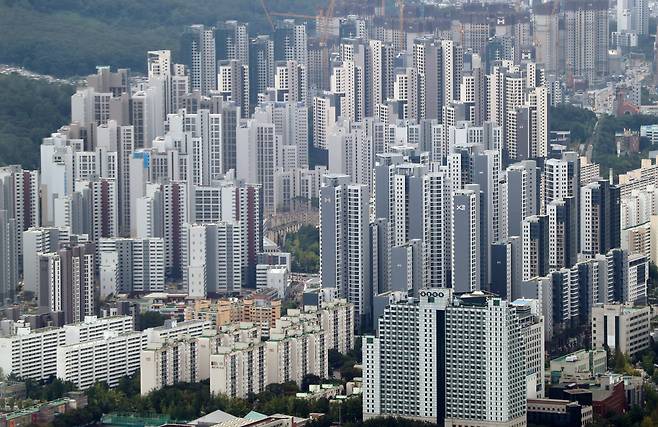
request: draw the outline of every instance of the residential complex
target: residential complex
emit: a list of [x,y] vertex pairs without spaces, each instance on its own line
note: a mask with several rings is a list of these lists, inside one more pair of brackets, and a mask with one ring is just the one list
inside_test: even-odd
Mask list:
[[[653,8],[648,0],[604,0],[443,2],[330,0],[315,18],[262,5],[269,27],[233,20],[186,25],[171,34],[181,34],[179,49],[146,51],[146,75],[102,65],[79,83],[70,101],[71,119],[42,137],[36,170],[16,165],[0,166],[0,368],[5,375],[39,381],[55,376],[84,390],[101,381],[112,387],[139,370],[142,395],[182,383],[208,381],[211,394],[250,399],[274,383],[306,384],[310,378],[342,380],[347,394],[361,394],[364,419],[390,415],[450,426],[584,425],[609,412],[619,413],[645,401],[643,381],[609,373],[607,361],[635,360],[651,349],[651,271],[658,262],[658,154],[650,149],[658,139],[658,127],[647,117],[658,112],[654,102],[658,74],[651,66]],[[571,116],[588,121],[580,128],[564,129]],[[351,366],[360,342],[363,362]],[[337,390],[322,394],[340,402]],[[226,423],[249,421],[225,416]]]

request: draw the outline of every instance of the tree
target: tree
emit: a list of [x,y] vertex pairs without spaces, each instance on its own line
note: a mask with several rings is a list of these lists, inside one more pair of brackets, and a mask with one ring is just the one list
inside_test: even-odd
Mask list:
[[[155,2],[148,0],[25,0],[1,0],[0,5],[0,63],[20,65],[38,72],[60,76],[86,75],[93,72],[97,64],[129,68],[139,73],[146,72],[145,51],[157,49],[170,49],[175,58],[180,58],[180,37],[187,25],[196,24],[214,25],[229,18],[248,23],[252,34],[271,30],[259,0],[159,0]],[[278,0],[266,3],[271,11],[313,14],[323,2],[319,0]],[[75,31],[62,31],[62,28],[75,28]]]
[[329,349],[328,354],[328,361],[329,367],[331,370],[335,370],[340,368],[343,362],[343,356],[341,353],[334,349]]
[[309,390],[309,386],[312,385],[320,384],[322,379],[318,376],[313,374],[308,374],[303,377],[301,384],[301,388],[300,386],[302,392],[308,392]]
[[344,365],[340,368],[340,372],[341,378],[345,381],[351,381],[356,377],[360,376],[362,372],[358,369],[354,367],[354,363],[351,364],[348,364]]
[[139,323],[138,330],[142,331],[149,328],[161,326],[163,325],[166,319],[161,313],[154,311],[148,311],[144,313],[140,313],[139,318]]
[[574,143],[582,143],[588,140],[593,133],[596,122],[596,116],[592,111],[566,104],[555,107],[551,107],[549,113],[549,128],[551,131],[570,130],[571,141]]
[[308,225],[304,225],[295,233],[291,233],[287,235],[283,246],[285,251],[290,252],[292,256],[292,271],[304,273],[317,273],[319,270],[319,231],[316,226]]
[[62,397],[69,392],[75,390],[75,385],[70,382],[65,382],[53,375],[47,379],[42,381],[31,380],[33,379],[18,380],[25,382],[26,392],[26,398],[42,401],[48,401],[58,399]]
[[615,349],[613,367],[614,365],[614,372],[627,375],[635,376],[639,375],[639,372],[633,368],[627,355],[618,350]]
[[645,372],[647,372],[648,375],[652,376],[654,372],[654,364],[655,356],[653,352],[649,351],[643,355],[641,361],[642,367]]
[[39,147],[43,138],[49,135],[64,124],[69,123],[70,119],[70,97],[75,90],[71,85],[53,84],[43,81],[32,80],[15,74],[9,75],[0,75],[0,165],[19,164],[28,169],[38,168],[40,161]]
[[639,153],[632,153],[627,155],[617,156],[617,152],[615,140],[615,133],[628,129],[637,133],[642,125],[648,125],[658,123],[658,117],[649,115],[636,114],[617,117],[606,115],[602,116],[598,121],[595,129],[590,138],[593,148],[593,160],[600,164],[602,172],[611,169],[617,174],[626,172],[639,167],[641,158],[646,156],[652,147],[648,146],[640,147],[643,151]]
[[140,395],[140,377],[138,373],[131,376],[125,376],[120,379],[117,388],[118,392],[119,391],[130,397]]

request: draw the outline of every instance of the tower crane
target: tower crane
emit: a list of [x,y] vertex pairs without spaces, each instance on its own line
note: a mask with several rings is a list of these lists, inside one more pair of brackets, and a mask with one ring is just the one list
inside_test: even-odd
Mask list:
[[336,0],[329,0],[326,9],[319,9],[316,16],[300,14],[293,12],[269,12],[265,3],[264,0],[260,1],[267,17],[273,29],[275,29],[270,16],[276,16],[316,20],[318,27],[318,32],[320,36],[320,43],[324,45],[328,39],[333,18]]

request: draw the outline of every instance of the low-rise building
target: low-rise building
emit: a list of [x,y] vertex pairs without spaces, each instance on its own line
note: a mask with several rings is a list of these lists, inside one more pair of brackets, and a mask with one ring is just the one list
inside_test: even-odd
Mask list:
[[569,426],[580,427],[591,423],[593,418],[593,411],[591,405],[582,405],[577,402],[572,402],[568,400],[550,399],[529,399],[527,403],[527,412],[528,422],[536,425],[551,426]]
[[592,314],[592,348],[597,349],[609,348],[613,352],[619,351],[632,357],[649,347],[650,343],[650,307],[639,307],[628,304],[600,304],[593,307]]
[[237,417],[220,410],[218,410],[183,425],[186,426],[202,426],[225,427],[235,427],[239,426],[244,427],[303,427],[309,423],[309,419],[280,414],[266,415],[253,411],[250,412],[242,418]]
[[652,146],[653,145],[658,144],[658,125],[655,124],[651,125],[644,125],[640,126],[640,137],[647,138]]
[[559,357],[550,361],[551,379],[557,382],[569,382],[586,380],[607,371],[607,352],[603,349],[597,349],[593,350],[580,350],[564,356]]
[[590,389],[592,393],[592,403],[594,415],[599,417],[603,417],[610,413],[615,413],[620,414],[626,411],[628,407],[626,399],[625,389],[623,381],[620,381],[615,384],[603,384],[598,387]]
[[344,396],[344,386],[339,384],[313,384],[309,385],[309,389],[308,392],[302,392],[296,393],[296,397],[302,399],[315,400],[323,398],[329,400],[335,399],[339,396]]
[[640,148],[640,135],[636,132],[634,132],[629,129],[624,129],[624,132],[617,132],[615,135],[615,141],[617,152],[617,156],[625,155],[634,153],[638,153]]
[[12,412],[0,414],[0,427],[15,427],[35,425],[47,425],[51,424],[56,416],[61,414],[65,414],[71,411],[83,409],[87,406],[87,398],[83,393],[77,392],[73,392],[64,397],[51,401],[39,404]]
[[618,376],[606,377],[606,381],[601,381],[600,384],[560,384],[551,386],[548,390],[548,394],[551,399],[559,399],[577,402],[582,405],[592,405],[594,416],[602,417],[609,413],[622,414],[628,407],[626,397],[624,382],[622,378]]
[[277,321],[281,316],[281,300],[270,298],[266,296],[258,294],[255,294],[248,298],[243,299],[243,313],[241,321],[250,322],[260,326],[262,334],[265,338],[269,336],[270,329],[274,327]]
[[263,336],[267,337],[270,329],[281,316],[281,301],[278,299],[273,299],[261,294],[254,294],[243,299],[233,298],[220,299],[215,301],[211,300],[195,300],[192,305],[185,308],[185,320],[201,320],[210,321],[212,329],[220,330],[222,326],[233,323],[244,322],[251,322],[261,326],[261,331]]
[[289,271],[285,265],[278,265],[258,264],[256,270],[256,283],[257,289],[271,289],[276,290],[278,297],[281,298],[285,298],[285,293],[289,283]]

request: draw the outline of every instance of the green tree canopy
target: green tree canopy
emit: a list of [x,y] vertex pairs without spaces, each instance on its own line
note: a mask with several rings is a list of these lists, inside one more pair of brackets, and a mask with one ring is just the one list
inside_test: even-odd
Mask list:
[[43,138],[48,136],[62,126],[70,123],[70,97],[75,92],[72,86],[50,83],[43,81],[33,80],[13,74],[11,75],[0,75],[0,164],[4,165],[13,164],[19,164],[28,169],[38,168],[40,163],[40,151],[39,147]]
[[310,225],[304,225],[295,233],[291,233],[287,235],[283,246],[285,251],[290,252],[292,257],[292,265],[291,267],[293,272],[308,273],[317,273],[319,270],[319,231],[317,227]]

